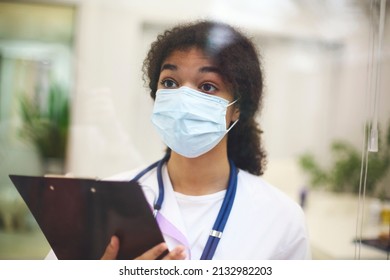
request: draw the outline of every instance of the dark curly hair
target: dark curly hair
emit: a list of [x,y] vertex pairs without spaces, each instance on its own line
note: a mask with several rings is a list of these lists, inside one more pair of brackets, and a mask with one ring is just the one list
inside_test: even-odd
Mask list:
[[228,84],[239,104],[240,119],[233,129],[228,133],[228,157],[233,160],[238,167],[251,173],[257,175],[263,174],[266,163],[266,155],[261,142],[261,130],[255,119],[256,115],[261,108],[263,93],[263,77],[258,53],[252,42],[240,32],[227,24],[209,21],[198,22],[178,25],[158,36],[156,41],[152,43],[151,47],[143,64],[144,81],[149,85],[151,97],[155,99],[162,63],[174,50],[186,50],[193,47],[201,49],[213,62],[220,69],[222,78]]

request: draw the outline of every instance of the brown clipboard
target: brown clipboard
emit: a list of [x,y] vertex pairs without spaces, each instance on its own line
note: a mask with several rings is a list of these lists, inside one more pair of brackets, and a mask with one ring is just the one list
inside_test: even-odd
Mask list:
[[34,217],[58,259],[88,260],[100,259],[110,241],[112,235],[117,235],[120,241],[120,248],[117,259],[133,259],[160,243],[164,241],[162,234],[153,216],[152,211],[139,184],[133,181],[128,182],[120,181],[109,181],[77,178],[10,175],[12,181]]

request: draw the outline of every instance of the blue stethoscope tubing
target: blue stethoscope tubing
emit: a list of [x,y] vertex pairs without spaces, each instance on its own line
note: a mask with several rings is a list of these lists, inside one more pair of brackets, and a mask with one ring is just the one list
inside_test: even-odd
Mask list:
[[208,239],[204,250],[201,256],[200,260],[211,260],[213,257],[217,247],[220,240],[232,208],[236,192],[237,186],[237,169],[233,161],[229,160],[230,166],[230,171],[228,187],[222,205],[215,222],[211,233]]
[[[228,187],[223,201],[216,220],[214,224],[200,259],[203,260],[211,260],[214,255],[230,214],[234,201],[236,193],[237,185],[237,178],[238,170],[235,165],[233,161],[229,159],[230,169]],[[169,158],[171,154],[166,154],[162,159],[152,164],[143,170],[134,177],[131,181],[137,181],[147,173],[153,169],[157,167],[157,177],[159,190],[159,194],[157,199],[154,205],[154,216],[156,217],[158,212],[161,208],[164,198],[164,186],[162,176],[162,167]]]

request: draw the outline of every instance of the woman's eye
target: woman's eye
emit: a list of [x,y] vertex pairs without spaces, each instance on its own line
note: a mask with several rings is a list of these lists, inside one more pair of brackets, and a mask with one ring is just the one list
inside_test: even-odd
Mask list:
[[166,79],[166,80],[161,81],[161,84],[166,88],[176,88],[178,86],[176,82],[170,79]]
[[202,85],[201,85],[200,89],[205,92],[210,93],[214,93],[217,89],[216,87],[211,84],[207,83],[206,83]]

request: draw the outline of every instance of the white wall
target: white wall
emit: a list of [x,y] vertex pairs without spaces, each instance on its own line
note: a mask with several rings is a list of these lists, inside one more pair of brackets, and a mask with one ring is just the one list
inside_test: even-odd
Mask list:
[[140,152],[132,144],[133,140],[129,133],[136,122],[134,111],[137,107],[134,89],[140,78],[138,65],[134,62],[137,56],[139,21],[134,13],[129,9],[124,9],[122,4],[113,5],[107,1],[82,1],[79,6],[76,55],[76,84],[74,96],[73,119],[69,150],[68,171],[78,176],[106,176],[126,168],[133,168],[141,162]]

